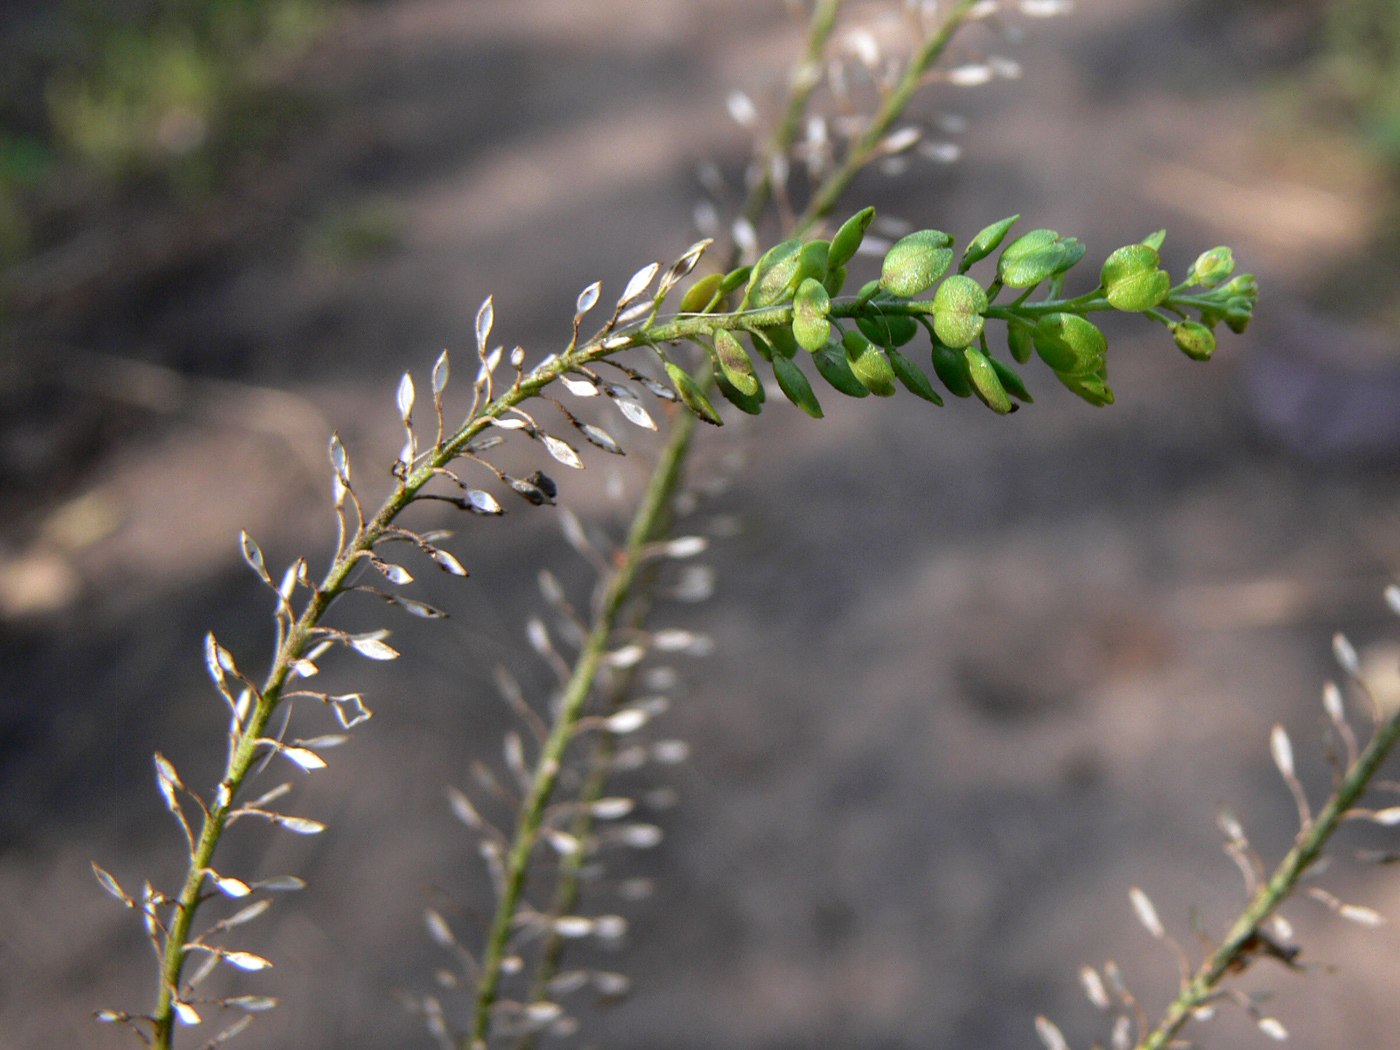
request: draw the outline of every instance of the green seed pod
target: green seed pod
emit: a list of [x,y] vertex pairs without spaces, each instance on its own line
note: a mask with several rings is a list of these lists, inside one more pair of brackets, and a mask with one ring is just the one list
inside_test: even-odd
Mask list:
[[823,418],[823,412],[808,380],[796,364],[782,357],[775,357],[773,361],[774,374],[780,388],[790,401],[813,418]]
[[1054,230],[1038,229],[1022,235],[1003,250],[998,262],[998,279],[1006,286],[1019,288],[1032,287],[1051,276],[1065,259],[1069,251]]
[[958,272],[963,275],[974,264],[991,254],[999,246],[1012,225],[1019,220],[1020,214],[1002,220],[986,227],[973,237],[963,255]]
[[1139,244],[1122,247],[1110,255],[1103,265],[1101,273],[1101,287],[1109,303],[1116,309],[1128,312],[1141,312],[1156,306],[1167,296],[1171,286],[1170,275],[1158,268],[1160,261],[1157,251],[1146,245]]
[[863,334],[873,342],[882,347],[901,346],[912,340],[918,333],[917,321],[907,315],[895,314],[887,314],[879,310],[877,301],[870,304],[870,312],[857,315],[856,324]]
[[1056,373],[1063,384],[1078,396],[1097,407],[1113,404],[1115,399],[1112,391],[1108,386],[1105,380],[1098,375],[1074,376]]
[[721,293],[726,295],[746,283],[751,275],[752,267],[743,266],[729,272],[724,276],[720,288]]
[[1235,334],[1244,334],[1252,318],[1252,311],[1250,302],[1244,298],[1230,300],[1224,315],[1224,322]]
[[1194,360],[1203,361],[1209,360],[1216,347],[1216,340],[1211,330],[1202,324],[1187,321],[1174,324],[1170,326],[1176,344],[1186,355]]
[[1167,230],[1163,229],[1155,232],[1143,240],[1141,244],[1159,252],[1164,242]]
[[681,313],[701,313],[721,299],[720,287],[724,279],[723,275],[716,273],[703,276],[691,286],[682,298],[679,309]]
[[803,246],[801,240],[793,239],[775,245],[759,259],[751,272],[740,309],[768,306],[780,301],[789,290],[789,286],[797,272]]
[[762,333],[768,340],[775,357],[780,356],[791,360],[798,353],[799,345],[796,341],[790,326],[786,325],[779,325],[771,328],[763,329]]
[[1192,283],[1213,289],[1232,274],[1235,266],[1232,250],[1224,245],[1202,253],[1195,262],[1188,280]]
[[849,365],[843,348],[832,342],[813,354],[813,360],[820,375],[834,388],[844,394],[854,397],[866,397],[869,393],[865,386],[856,378]]
[[983,354],[996,373],[1002,386],[1010,396],[1027,404],[1033,403],[1033,399],[1021,378],[1010,366],[989,355]]
[[1033,350],[1033,330],[1031,326],[1018,321],[1008,321],[1008,345],[1013,358],[1019,363],[1025,364],[1029,359]]
[[1107,348],[1105,336],[1093,324],[1076,314],[1054,313],[1041,318],[1036,325],[1033,336],[1034,345],[1041,358],[1057,373],[1079,376],[1088,375],[1103,367]]
[[862,241],[866,231],[875,217],[875,208],[868,207],[854,215],[843,224],[831,240],[827,263],[829,272],[842,267],[854,256]]
[[692,378],[681,367],[666,359],[664,366],[682,401],[695,415],[705,422],[718,426],[723,425],[723,421]]
[[918,295],[933,285],[951,266],[953,238],[944,232],[933,230],[921,230],[910,234],[899,240],[887,253],[882,266],[881,287],[892,294],[904,297]]
[[943,281],[935,295],[933,323],[938,339],[949,348],[959,349],[968,346],[981,334],[985,321],[982,313],[989,307],[986,291],[974,280],[964,275],[955,275]]
[[748,396],[755,396],[760,385],[748,354],[732,333],[724,329],[719,329],[714,334],[714,349],[724,375],[733,386]]
[[988,358],[977,348],[969,346],[962,351],[972,382],[974,391],[987,406],[999,414],[1008,414],[1013,410],[1013,406]]
[[858,381],[872,393],[883,398],[895,394],[895,375],[888,361],[871,342],[858,332],[850,330],[842,337],[848,365]]
[[965,398],[972,395],[972,383],[967,363],[960,352],[934,341],[932,348],[932,364],[936,374],[945,387],[956,397]]
[[927,376],[907,358],[894,348],[887,348],[885,353],[897,378],[910,392],[938,406],[943,404],[941,397],[935,392]]
[[[1059,288],[1063,287],[1063,275],[1083,258],[1087,251],[1087,247],[1076,238],[1070,237],[1060,241],[1065,253],[1064,257],[1055,269],[1054,275],[1061,277]],[[1060,294],[1057,290],[1056,297]]]
[[809,277],[800,284],[794,297],[792,331],[797,343],[810,352],[814,352],[826,344],[830,335],[831,325],[828,316],[830,309],[830,301],[826,288],[815,278]]
[[717,388],[725,399],[747,414],[754,415],[759,415],[764,401],[763,386],[759,383],[757,395],[748,395],[741,392],[730,383],[716,362],[713,368],[713,372]]
[[823,240],[812,240],[803,245],[796,274],[792,284],[793,292],[805,279],[812,278],[820,282],[828,271],[829,243]]
[[829,268],[823,282],[824,286],[829,296],[833,297],[840,294],[844,286],[847,275],[846,267]]

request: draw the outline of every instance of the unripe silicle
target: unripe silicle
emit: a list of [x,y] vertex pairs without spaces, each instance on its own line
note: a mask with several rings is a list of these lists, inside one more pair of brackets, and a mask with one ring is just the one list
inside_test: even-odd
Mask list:
[[862,385],[872,393],[882,397],[892,396],[895,392],[896,377],[888,361],[872,343],[857,331],[847,331],[843,338],[847,361],[851,371]]
[[1171,330],[1177,346],[1189,357],[1194,360],[1203,361],[1209,360],[1215,350],[1216,342],[1214,335],[1205,325],[1195,322],[1187,321],[1171,325]]

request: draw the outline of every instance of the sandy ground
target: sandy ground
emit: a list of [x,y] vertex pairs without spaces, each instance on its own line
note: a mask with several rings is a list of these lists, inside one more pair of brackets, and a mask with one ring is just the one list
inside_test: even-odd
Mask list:
[[[1175,964],[1132,919],[1126,890],[1139,884],[1192,952],[1191,909],[1217,935],[1242,897],[1213,820],[1227,803],[1269,859],[1286,849],[1297,817],[1267,755],[1270,726],[1288,726],[1315,798],[1327,785],[1318,734],[1332,631],[1345,628],[1380,669],[1397,663],[1380,591],[1400,561],[1400,496],[1382,403],[1373,428],[1346,440],[1346,391],[1309,416],[1268,383],[1279,368],[1316,350],[1359,357],[1368,337],[1330,322],[1317,340],[1290,319],[1330,265],[1359,251],[1381,204],[1364,172],[1333,144],[1274,135],[1267,87],[1307,43],[1289,8],[1087,0],[1069,20],[1032,24],[1020,45],[969,33],[962,55],[1014,54],[1025,76],[976,90],[933,86],[915,112],[930,124],[961,114],[963,161],[861,180],[849,203],[963,235],[1011,211],[1089,242],[1091,260],[1167,225],[1166,262],[1179,273],[1201,249],[1227,241],[1266,286],[1257,328],[1201,367],[1137,324],[1112,327],[1115,407],[1094,411],[1031,369],[1036,405],[1006,420],[967,403],[837,401],[820,424],[781,404],[703,436],[685,530],[712,534],[717,596],[703,605],[664,604],[656,621],[712,635],[714,655],[674,663],[680,681],[654,735],[690,741],[688,764],[630,774],[618,790],[676,789],[659,849],[615,860],[616,871],[655,878],[651,901],[620,903],[602,883],[586,907],[632,920],[626,950],[601,962],[633,976],[636,993],[577,1037],[584,1046],[1013,1048],[1036,1045],[1032,1017],[1051,1014],[1076,1047],[1107,1038],[1107,1024],[1079,994],[1076,968],[1115,957],[1151,1013],[1171,996]],[[779,5],[719,0],[394,0],[349,14],[305,74],[328,112],[277,171],[266,218],[230,249],[119,302],[31,318],[19,346],[61,347],[57,395],[102,417],[57,500],[35,485],[5,516],[0,661],[0,1048],[109,1047],[125,1038],[88,1020],[98,1007],[146,1009],[153,967],[137,926],[90,878],[94,859],[129,887],[179,877],[179,842],[152,787],[150,752],[160,749],[193,785],[211,782],[221,757],[221,709],[201,666],[206,630],[253,665],[270,646],[267,595],[237,561],[236,533],[247,527],[277,566],[304,552],[319,566],[333,537],[321,443],[338,428],[369,491],[398,447],[392,385],[405,367],[423,380],[439,349],[467,352],[476,305],[494,292],[498,334],[537,355],[560,345],[578,288],[597,278],[612,292],[644,261],[672,257],[691,242],[696,162],[714,157],[734,182],[746,143],[723,109],[733,87],[766,101],[795,36]],[[467,930],[488,894],[472,845],[442,800],[478,756],[496,764],[508,721],[488,682],[491,666],[507,662],[539,699],[550,681],[523,643],[541,565],[582,596],[589,572],[560,540],[556,512],[521,506],[502,521],[455,523],[466,583],[416,570],[413,594],[452,611],[446,623],[394,622],[397,665],[340,662],[327,685],[363,688],[376,716],[319,774],[302,778],[287,809],[331,825],[315,840],[251,830],[232,838],[219,868],[244,879],[294,872],[310,884],[239,938],[277,966],[235,984],[284,1001],[235,1045],[310,1049],[432,1046],[392,993],[429,991],[443,958],[423,934],[420,909],[433,903]],[[1337,966],[1307,977],[1261,963],[1240,986],[1280,993],[1267,1007],[1305,1047],[1388,1048],[1400,1023],[1400,934],[1348,925],[1303,900],[1288,907],[1307,961]],[[617,536],[652,446],[610,409],[600,419],[633,453],[564,479],[563,498],[602,536]],[[366,262],[327,261],[306,232],[327,217],[387,205],[402,224],[402,244]],[[1364,836],[1352,831],[1323,884],[1344,899],[1400,915],[1400,882],[1346,859]],[[1198,1035],[1210,1047],[1256,1047],[1264,1037],[1228,1009]],[[6,450],[45,463],[42,418]],[[381,609],[346,608],[348,627],[387,623]],[[86,350],[174,370],[117,369]],[[300,711],[308,735],[329,725],[320,712]]]

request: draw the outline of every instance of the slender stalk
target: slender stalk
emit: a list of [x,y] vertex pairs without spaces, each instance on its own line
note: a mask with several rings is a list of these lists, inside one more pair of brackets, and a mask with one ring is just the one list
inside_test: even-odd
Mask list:
[[935,62],[940,58],[956,32],[969,17],[978,0],[959,0],[911,60],[899,82],[882,103],[867,129],[849,150],[841,165],[824,180],[797,224],[795,236],[800,236],[831,212],[856,176],[877,154],[881,143],[895,121],[899,119]]
[[1362,794],[1400,736],[1400,713],[1379,727],[1357,760],[1353,762],[1313,823],[1301,831],[1297,841],[1264,885],[1259,889],[1219,946],[1203,963],[1162,1016],[1154,1029],[1138,1043],[1137,1050],[1165,1050],[1198,1008],[1207,1002],[1226,975],[1247,960],[1262,926],[1289,895]]

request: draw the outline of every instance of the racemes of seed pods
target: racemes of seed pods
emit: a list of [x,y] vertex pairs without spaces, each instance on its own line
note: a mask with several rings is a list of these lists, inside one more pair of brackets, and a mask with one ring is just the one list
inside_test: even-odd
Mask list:
[[[1085,245],[1048,229],[1031,230],[1001,247],[1019,216],[1010,217],[981,230],[965,248],[956,273],[949,275],[955,255],[953,237],[938,230],[919,230],[899,240],[884,256],[880,278],[865,284],[853,298],[841,299],[848,268],[875,214],[869,207],[845,222],[830,240],[787,240],[770,249],[755,265],[704,277],[691,286],[681,304],[682,314],[714,314],[724,325],[693,339],[711,356],[718,391],[744,412],[758,414],[766,396],[752,357],[735,335],[744,333],[788,399],[815,418],[824,414],[809,379],[796,363],[799,349],[807,352],[819,377],[848,397],[891,396],[899,385],[937,405],[944,403],[931,380],[903,351],[924,332],[931,342],[931,368],[944,389],[958,397],[975,396],[1002,415],[1033,399],[1012,363],[998,356],[988,339],[987,321],[1005,322],[1004,351],[1018,365],[1037,354],[1070,390],[1095,406],[1111,404],[1104,334],[1086,315],[1107,310],[1142,313],[1168,327],[1178,347],[1195,360],[1208,360],[1215,348],[1215,328],[1222,322],[1237,334],[1248,326],[1257,297],[1257,282],[1249,274],[1230,279],[1235,264],[1229,247],[1202,253],[1183,282],[1174,286],[1159,257],[1165,231],[1113,252],[1102,266],[1099,286],[1077,297],[1063,298],[1067,274],[1085,256]],[[683,401],[705,420],[721,422],[712,405],[683,370],[663,355],[663,362]],[[967,272],[1000,248],[993,277],[985,286]],[[726,314],[730,300],[738,297],[736,311]]]

